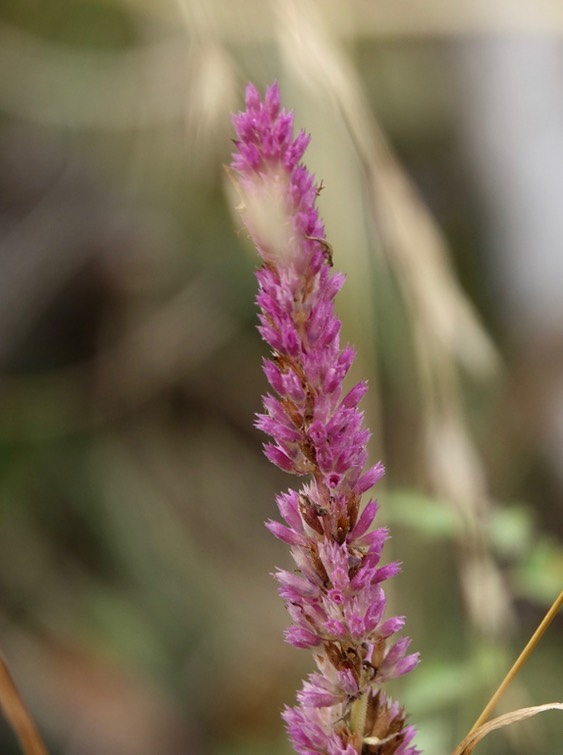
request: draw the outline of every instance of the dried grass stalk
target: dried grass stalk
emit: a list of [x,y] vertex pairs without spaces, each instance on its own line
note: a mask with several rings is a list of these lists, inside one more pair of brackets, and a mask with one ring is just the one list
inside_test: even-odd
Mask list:
[[22,750],[25,755],[48,755],[45,747],[30,715],[20,695],[4,658],[0,654],[0,704],[8,721],[16,734]]

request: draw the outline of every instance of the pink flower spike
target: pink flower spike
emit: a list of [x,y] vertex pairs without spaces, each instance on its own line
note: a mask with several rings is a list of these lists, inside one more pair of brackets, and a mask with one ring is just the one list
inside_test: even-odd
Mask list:
[[[341,325],[333,303],[346,278],[333,270],[333,253],[315,203],[321,187],[301,162],[311,137],[303,132],[293,135],[294,115],[282,106],[277,82],[268,87],[263,100],[253,83],[246,87],[246,109],[233,116],[236,149],[231,166],[240,196],[239,213],[263,263],[257,272],[258,331],[272,352],[263,363],[263,371],[274,394],[263,397],[264,412],[258,414],[255,425],[271,439],[263,446],[266,457],[283,471],[307,478],[301,488],[277,495],[276,502],[284,524],[269,519],[265,526],[277,538],[289,545],[295,569],[277,569],[274,577],[293,624],[284,632],[287,642],[298,648],[312,648],[317,671],[309,676],[297,696],[298,704],[282,713],[293,748],[302,755],[358,755],[366,749],[370,737],[393,743],[387,749],[395,755],[418,755],[411,743],[414,733],[399,705],[386,697],[382,687],[385,681],[408,672],[418,663],[418,654],[406,655],[409,640],[394,638],[405,622],[402,617],[384,618],[386,600],[383,583],[400,571],[398,562],[379,567],[380,556],[388,534],[386,528],[372,528],[379,505],[371,499],[362,507],[361,497],[385,474],[381,462],[367,467],[369,433],[358,405],[368,390],[365,379],[346,389],[344,383],[356,354],[353,346],[340,346]],[[365,710],[365,730],[358,731],[352,710]]]

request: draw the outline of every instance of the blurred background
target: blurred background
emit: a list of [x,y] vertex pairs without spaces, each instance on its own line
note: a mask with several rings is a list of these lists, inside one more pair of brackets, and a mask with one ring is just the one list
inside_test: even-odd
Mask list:
[[[404,571],[390,587],[389,610],[404,614],[422,665],[393,688],[419,730],[418,745],[433,755],[446,755],[460,741],[558,593],[562,582],[563,381],[563,7],[555,0],[495,3],[373,0],[260,2],[256,0],[64,0],[55,3],[1,0],[0,22],[0,647],[52,755],[289,755],[280,715],[311,668],[310,654],[284,645],[282,632],[288,621],[270,574],[276,565],[289,566],[289,553],[263,529],[263,520],[275,515],[274,494],[296,482],[267,464],[252,420],[265,387],[254,304],[256,258],[232,213],[225,168],[232,150],[230,112],[242,108],[245,82],[280,83],[283,101],[313,138],[306,162],[326,186],[319,200],[337,268],[348,275],[338,306],[345,335],[360,351],[350,381],[368,375],[371,389],[363,404],[373,436],[371,458],[384,460],[388,474],[378,489],[382,522],[393,528],[385,559],[401,559]],[[561,700],[562,622],[558,617],[498,711]],[[562,714],[551,712],[492,735],[478,749],[485,755],[561,753]],[[20,752],[4,719],[0,720],[0,751],[6,755]]]

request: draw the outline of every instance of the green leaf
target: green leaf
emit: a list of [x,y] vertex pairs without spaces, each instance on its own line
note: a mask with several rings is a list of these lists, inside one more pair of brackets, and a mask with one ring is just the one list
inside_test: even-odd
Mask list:
[[482,676],[477,664],[461,664],[457,662],[427,664],[417,669],[416,674],[410,678],[403,697],[407,709],[422,712],[434,711],[453,704],[465,699],[472,690],[479,688],[482,683]]
[[546,535],[538,541],[526,560],[523,561],[519,567],[515,569],[513,574],[515,589],[518,595],[546,605],[550,604],[561,589],[561,576],[563,572],[563,550],[555,539]]
[[491,512],[487,529],[491,545],[499,555],[509,558],[521,558],[531,550],[534,534],[534,520],[530,508],[524,504],[516,504],[511,506],[495,507]]
[[445,539],[452,539],[459,531],[460,523],[452,509],[444,502],[416,491],[410,490],[399,490],[388,495],[388,513],[391,524],[404,526],[414,529],[420,534],[432,540]]

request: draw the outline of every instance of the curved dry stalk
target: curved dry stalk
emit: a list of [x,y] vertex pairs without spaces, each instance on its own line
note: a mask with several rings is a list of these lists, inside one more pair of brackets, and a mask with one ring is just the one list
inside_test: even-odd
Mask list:
[[556,702],[542,705],[523,708],[516,710],[498,717],[489,722],[482,725],[477,729],[472,730],[457,747],[451,755],[470,755],[477,744],[486,736],[491,732],[546,711],[551,710],[563,710],[563,703]]
[[[563,7],[558,0],[540,0],[537,4],[538,12],[531,13],[515,4],[508,4],[505,12],[494,3],[479,3],[465,2],[452,4],[449,0],[428,0],[424,3],[398,3],[394,0],[378,0],[377,3],[352,3],[361,6],[361,12],[352,16],[344,33],[350,37],[362,36],[385,40],[395,37],[403,39],[453,38],[477,34],[546,34],[556,37],[563,35]],[[272,33],[272,27],[268,11],[268,4],[249,0],[232,0],[228,4],[222,0],[204,0],[217,17],[219,31],[224,38],[238,44],[250,41],[269,39]],[[170,4],[151,0],[137,0],[134,10],[162,23],[171,17]],[[121,4],[130,12],[132,5],[128,0],[121,0]]]
[[30,715],[21,697],[4,658],[0,654],[0,705],[4,712],[5,717],[12,727],[16,735],[24,755],[48,755],[45,747]]
[[496,706],[504,693],[521,669],[539,642],[541,638],[557,614],[563,603],[563,590],[562,590],[535,631],[530,639],[481,714],[478,718],[467,736],[469,736],[482,726]]

